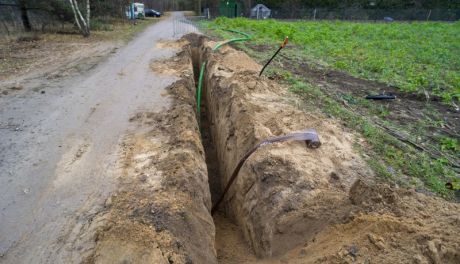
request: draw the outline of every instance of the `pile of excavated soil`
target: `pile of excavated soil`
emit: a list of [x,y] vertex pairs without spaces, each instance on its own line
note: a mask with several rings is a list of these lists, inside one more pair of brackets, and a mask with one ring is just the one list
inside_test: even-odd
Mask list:
[[[315,262],[336,263],[352,262],[365,263],[458,263],[460,259],[460,237],[456,235],[460,230],[460,206],[441,199],[430,197],[407,190],[391,188],[385,185],[375,183],[374,175],[352,145],[363,143],[362,139],[346,130],[337,122],[319,115],[300,110],[285,88],[266,78],[258,78],[260,66],[242,52],[226,47],[217,52],[210,51],[215,44],[202,39],[201,58],[208,61],[205,82],[205,96],[212,137],[217,150],[222,188],[227,183],[234,168],[242,156],[257,143],[268,138],[310,128],[316,129],[323,145],[318,149],[308,149],[303,142],[279,143],[262,147],[246,162],[225,200],[225,212],[238,227],[222,221],[222,216],[215,216],[217,233],[228,237],[230,241],[240,241],[243,236],[258,257],[267,258],[261,262],[309,263]],[[234,263],[238,259],[246,263],[259,262],[251,256],[243,257],[246,251],[237,245],[228,245],[220,238],[216,238],[218,258],[222,263]],[[232,230],[241,230],[242,235],[232,235]]]
[[138,127],[137,131],[126,138],[123,143],[124,157],[120,164],[122,171],[121,190],[107,201],[107,213],[103,216],[106,223],[97,232],[96,247],[91,255],[86,259],[86,263],[216,263],[216,255],[214,247],[214,224],[209,212],[211,203],[204,152],[195,114],[195,87],[190,53],[182,52],[175,59],[185,70],[179,79],[167,89],[173,104],[167,109],[158,113],[139,113],[130,120]]
[[352,187],[345,205],[350,214],[344,223],[328,226],[313,236],[309,240],[286,253],[275,258],[257,259],[245,248],[243,236],[238,233],[238,227],[224,220],[220,217],[215,217],[216,229],[216,235],[223,238],[216,238],[219,263],[391,263],[460,263],[460,238],[458,234],[460,227],[460,206],[435,197],[430,197],[411,190],[395,189],[383,184],[369,184],[358,180]]
[[319,116],[301,111],[283,94],[287,91],[275,83],[265,78],[257,78],[260,66],[245,54],[230,48],[224,48],[218,53],[211,52],[212,43],[205,43],[202,53],[208,61],[206,80],[206,98],[212,125],[211,130],[217,150],[223,183],[227,183],[233,170],[241,157],[257,143],[265,139],[311,128],[316,129],[323,145],[317,149],[307,149],[305,142],[278,143],[260,148],[244,165],[237,180],[226,197],[226,211],[241,227],[246,238],[258,257],[270,257],[279,255],[300,244],[327,226],[342,222],[347,213],[343,205],[352,184],[359,178],[372,178],[373,174],[366,164],[353,149],[353,135],[345,131],[336,123]]

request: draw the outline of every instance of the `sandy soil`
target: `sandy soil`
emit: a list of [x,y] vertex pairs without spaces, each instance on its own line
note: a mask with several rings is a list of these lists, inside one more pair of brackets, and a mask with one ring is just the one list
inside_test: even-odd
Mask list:
[[[0,98],[0,222],[0,263],[77,263],[89,255],[95,247],[94,238],[96,229],[105,223],[106,201],[117,188],[118,180],[123,171],[118,165],[123,156],[121,152],[124,136],[136,127],[128,120],[138,112],[159,111],[170,104],[170,100],[162,96],[166,87],[175,80],[175,76],[163,76],[153,73],[149,66],[152,60],[164,59],[173,55],[173,50],[155,48],[156,41],[173,39],[173,16],[150,27],[134,40],[114,53],[111,45],[94,46],[76,43],[77,51],[66,56],[67,50],[54,47],[58,56],[45,57],[28,72],[19,72],[10,79],[2,79],[1,85],[9,92]],[[11,90],[8,86],[20,82],[21,87]],[[108,59],[101,60],[106,54],[111,54]],[[17,54],[26,57],[34,54]],[[53,53],[52,48],[44,54]],[[93,55],[102,57],[93,60]]]
[[[239,157],[249,148],[262,139],[309,127],[316,128],[323,144],[318,150],[312,151],[296,143],[276,144],[262,148],[247,161],[226,200],[226,209],[214,217],[216,228],[216,247],[220,263],[457,263],[460,259],[460,239],[455,234],[460,231],[459,221],[460,205],[408,189],[399,189],[378,182],[352,145],[366,143],[342,125],[319,114],[303,112],[296,108],[297,101],[286,93],[286,89],[266,78],[257,79],[257,70],[261,68],[244,54],[229,48],[223,48],[217,53],[211,53],[207,47],[208,55],[203,56],[208,59],[206,87],[211,129],[217,150],[221,174],[225,182]],[[213,42],[205,44],[208,48],[214,46]],[[262,256],[266,259],[257,259],[254,255]]]
[[266,264],[279,263],[458,263],[459,259],[460,240],[457,235],[459,218],[459,204],[447,203],[442,199],[431,197],[408,190],[397,190],[383,184],[371,185],[359,181],[355,184],[349,195],[350,199],[347,206],[350,211],[349,219],[343,224],[331,225],[312,237],[303,245],[297,247],[285,254],[276,258],[260,260],[255,257],[248,248],[242,235],[240,228],[220,215],[214,217],[216,225],[216,241],[219,263],[262,263]]
[[181,52],[169,61],[178,65],[170,70],[180,79],[167,88],[169,96],[172,100],[172,105],[158,113],[141,112],[132,117],[130,121],[137,125],[136,132],[126,137],[123,146],[122,174],[120,191],[111,198],[109,213],[105,216],[109,219],[106,225],[99,229],[94,253],[84,262],[93,263],[112,263],[116,262],[143,263],[216,263],[216,255],[214,247],[214,225],[209,211],[211,203],[205,159],[195,112],[196,105],[194,100],[195,86],[190,52]]

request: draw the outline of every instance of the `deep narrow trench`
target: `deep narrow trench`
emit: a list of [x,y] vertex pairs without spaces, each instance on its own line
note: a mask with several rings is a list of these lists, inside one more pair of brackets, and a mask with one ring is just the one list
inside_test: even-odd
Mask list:
[[[219,263],[231,263],[253,261],[257,260],[253,252],[244,238],[240,227],[233,222],[230,218],[226,216],[225,210],[223,209],[224,205],[221,205],[220,209],[216,212],[213,218],[216,230],[215,243],[216,250]],[[208,103],[206,81],[204,81],[202,88],[200,111],[198,118],[202,142],[204,149],[208,175],[208,180],[212,204],[215,203],[222,193],[222,176],[220,172],[218,156],[218,151],[213,141],[212,130],[213,122],[211,113],[209,112]],[[202,61],[199,44],[197,40],[192,47],[191,51],[193,68],[195,83],[198,84],[200,69]]]
[[222,185],[218,159],[217,156],[217,150],[215,146],[212,138],[211,131],[212,120],[207,107],[206,88],[203,84],[203,91],[201,105],[200,124],[202,143],[205,150],[205,155],[208,173],[209,188],[210,188],[212,204],[214,204],[221,195],[221,185]]
[[[207,107],[206,82],[203,83],[201,98],[200,112],[198,118],[202,142],[205,151],[205,155],[208,174],[209,188],[210,188],[212,204],[218,199],[221,193],[221,177],[219,167],[219,162],[217,156],[217,150],[213,142],[211,133],[212,119]],[[192,47],[191,53],[195,84],[198,84],[200,69],[202,63],[200,53],[199,44],[197,40]]]

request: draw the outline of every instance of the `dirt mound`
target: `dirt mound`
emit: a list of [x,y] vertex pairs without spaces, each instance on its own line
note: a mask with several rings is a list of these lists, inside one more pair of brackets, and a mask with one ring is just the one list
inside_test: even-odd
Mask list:
[[97,232],[96,247],[93,254],[86,259],[86,263],[216,263],[216,256],[214,245],[214,225],[209,211],[211,204],[204,153],[201,141],[194,109],[195,105],[194,97],[195,87],[190,53],[181,52],[175,60],[184,68],[179,80],[169,87],[168,91],[173,100],[172,106],[159,113],[140,113],[129,120],[137,125],[136,132],[128,136],[123,143],[124,157],[120,165],[124,175],[120,180],[121,190],[107,202],[108,212],[104,216],[108,222]]
[[350,201],[353,205],[351,211],[350,219],[347,223],[328,227],[303,246],[292,251],[286,255],[298,260],[291,263],[435,263],[460,263],[460,238],[458,234],[460,227],[460,206],[435,197],[431,197],[409,190],[395,189],[383,184],[372,185],[366,184],[362,181],[357,181],[350,190]]
[[[218,53],[210,50],[214,44],[203,37],[187,36],[192,46],[187,46],[169,66],[182,70],[174,72],[181,79],[168,89],[174,100],[170,108],[160,113],[140,113],[131,119],[139,129],[124,141],[124,158],[121,165],[124,177],[120,179],[123,187],[118,194],[107,201],[107,213],[102,216],[108,224],[102,226],[97,234],[96,249],[86,262],[181,263],[304,263],[460,263],[460,205],[405,189],[398,189],[375,181],[373,173],[352,146],[363,141],[335,122],[317,114],[307,113],[298,109],[296,99],[290,96],[285,89],[269,79],[257,77],[260,67],[245,54],[225,46]],[[308,128],[316,129],[323,144],[317,149],[309,149],[304,142],[286,142],[263,146],[246,161],[214,221],[210,215],[211,201],[208,180],[214,196],[219,194],[240,158],[256,144],[270,137],[287,134]],[[197,121],[194,84],[199,67],[204,60],[208,61],[205,75],[202,111]],[[229,222],[225,214],[234,221]]]
[[[350,133],[339,124],[316,114],[301,112],[296,106],[296,101],[286,93],[286,89],[267,79],[256,77],[260,67],[245,54],[228,47],[216,52],[210,51],[215,43],[203,41],[205,46],[201,50],[201,58],[207,60],[205,87],[205,96],[212,136],[217,150],[223,187],[228,180],[239,159],[255,144],[267,138],[310,128],[316,128],[323,144],[316,150],[307,149],[304,143],[295,142],[275,144],[261,148],[243,166],[238,179],[226,197],[226,213],[233,218],[258,257],[276,257],[260,260],[244,255],[245,250],[217,241],[219,259],[224,263],[233,263],[236,258],[247,263],[311,263],[315,262],[336,263],[352,262],[399,263],[409,262],[422,263],[458,263],[459,238],[454,236],[460,230],[458,205],[403,189],[393,189],[386,185],[374,184],[374,174],[353,148],[353,144],[363,142],[360,138]],[[216,232],[224,235],[236,226],[225,224],[223,229]],[[235,241],[242,241],[236,236],[226,236]]]
[[460,206],[435,197],[430,197],[412,190],[396,189],[384,184],[367,184],[359,180],[351,188],[348,200],[343,205],[349,212],[347,219],[341,224],[327,226],[323,230],[311,237],[308,241],[284,254],[274,258],[262,259],[257,259],[247,247],[243,236],[239,227],[227,221],[221,216],[214,217],[216,228],[216,243],[219,263],[257,263],[261,264],[282,263],[407,263],[460,263],[460,238],[458,234],[460,227]]
[[178,77],[183,76],[190,77],[192,76],[189,67],[191,65],[189,65],[182,63],[181,59],[181,55],[168,59],[167,59],[159,61],[153,61],[150,65],[151,69],[155,72],[161,74],[168,75],[172,75]]
[[176,41],[174,40],[164,40],[158,41],[156,45],[155,46],[156,48],[165,49],[185,49],[183,48],[189,44],[189,42],[185,39],[181,39]]
[[215,54],[210,50],[214,43],[205,43],[206,48],[202,52],[208,63],[205,88],[208,111],[212,124],[211,131],[217,148],[223,184],[227,183],[234,168],[241,157],[257,143],[270,137],[282,135],[310,128],[317,129],[323,144],[318,150],[307,149],[304,142],[279,143],[261,148],[248,160],[240,172],[239,177],[226,198],[227,213],[242,227],[245,236],[259,257],[267,257],[279,255],[294,247],[329,225],[342,222],[347,213],[342,205],[353,182],[360,177],[373,177],[373,173],[367,167],[365,163],[353,149],[353,135],[345,131],[338,125],[319,116],[303,112],[286,96],[286,90],[268,79],[256,77],[261,67],[244,53],[227,47]]

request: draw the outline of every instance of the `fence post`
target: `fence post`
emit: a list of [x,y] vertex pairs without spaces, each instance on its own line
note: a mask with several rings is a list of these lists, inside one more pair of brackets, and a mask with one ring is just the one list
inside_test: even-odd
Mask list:
[[313,20],[316,20],[316,15],[317,9],[315,8],[313,12]]

